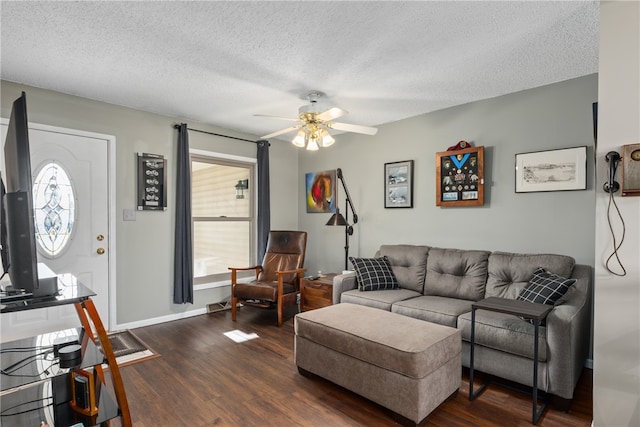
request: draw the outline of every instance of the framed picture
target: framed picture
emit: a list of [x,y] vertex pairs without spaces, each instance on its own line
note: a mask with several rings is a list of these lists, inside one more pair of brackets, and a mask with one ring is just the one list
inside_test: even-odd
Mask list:
[[516,154],[515,157],[515,193],[553,191],[586,190],[586,145],[580,147]]
[[484,146],[436,153],[436,206],[482,206],[484,202]]
[[306,187],[306,201],[307,213],[335,213],[336,209],[337,183],[336,170],[329,170],[320,172],[308,173],[305,175]]
[[399,162],[385,163],[384,167],[385,179],[385,208],[413,208],[413,160],[408,160]]

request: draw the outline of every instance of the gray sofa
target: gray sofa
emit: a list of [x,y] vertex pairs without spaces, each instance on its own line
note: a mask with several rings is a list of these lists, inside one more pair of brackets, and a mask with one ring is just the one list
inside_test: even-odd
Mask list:
[[[563,399],[571,399],[589,351],[591,310],[590,305],[592,270],[591,266],[576,264],[570,256],[547,254],[521,254],[475,250],[462,250],[410,245],[382,245],[374,257],[387,256],[400,289],[365,291],[358,291],[356,273],[349,273],[337,276],[334,280],[333,304],[345,302],[369,306],[431,322],[458,328],[462,334],[462,365],[468,368],[471,313],[471,303],[489,297],[516,298],[532,276],[534,270],[539,267],[564,277],[577,279],[565,295],[557,302],[539,333],[540,345],[538,376],[539,389]],[[476,312],[476,339],[474,368],[479,371],[532,387],[534,326],[516,316],[481,310]]]

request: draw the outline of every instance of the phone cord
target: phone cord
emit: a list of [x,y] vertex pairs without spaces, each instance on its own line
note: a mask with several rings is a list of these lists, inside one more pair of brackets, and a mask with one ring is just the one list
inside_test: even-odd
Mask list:
[[[609,201],[607,211],[607,218],[609,227],[613,240],[613,244],[614,248],[612,252],[607,259],[605,265],[606,269],[612,274],[619,276],[625,276],[627,272],[619,257],[618,252],[624,240],[625,236],[626,229],[624,221],[618,206],[614,198],[614,194],[612,191],[609,195]],[[611,207],[612,203],[615,208],[618,216],[622,224],[622,236],[619,243],[616,243],[616,236],[612,224],[610,215],[611,213]],[[614,272],[609,266],[610,260],[615,256],[618,266],[622,269],[622,273]]]

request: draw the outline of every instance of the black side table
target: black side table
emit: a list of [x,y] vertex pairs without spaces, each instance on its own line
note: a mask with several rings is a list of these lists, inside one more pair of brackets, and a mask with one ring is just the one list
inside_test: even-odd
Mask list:
[[538,387],[537,389],[538,377],[539,329],[541,321],[545,319],[549,312],[553,309],[553,305],[540,304],[517,300],[500,298],[494,297],[490,297],[472,304],[472,309],[470,347],[469,380],[469,400],[472,401],[485,389],[488,384],[484,384],[474,393],[474,384],[473,380],[474,370],[475,323],[475,313],[478,309],[520,316],[532,320],[534,325],[534,358],[533,362],[532,411],[532,424],[536,424],[547,406],[546,400],[538,411]]

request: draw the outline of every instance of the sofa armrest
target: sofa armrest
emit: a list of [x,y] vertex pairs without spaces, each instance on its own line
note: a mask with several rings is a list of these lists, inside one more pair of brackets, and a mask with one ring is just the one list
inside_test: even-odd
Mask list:
[[346,274],[341,274],[334,277],[333,282],[333,304],[337,304],[340,303],[341,294],[346,291],[357,288],[357,280],[355,272],[351,272]]
[[549,376],[554,379],[552,393],[570,400],[573,396],[573,391],[589,353],[589,349],[591,330],[591,294],[592,270],[590,266],[575,265],[572,277],[576,279],[575,287],[565,302],[555,307],[548,315],[546,321],[546,329],[548,348]]

